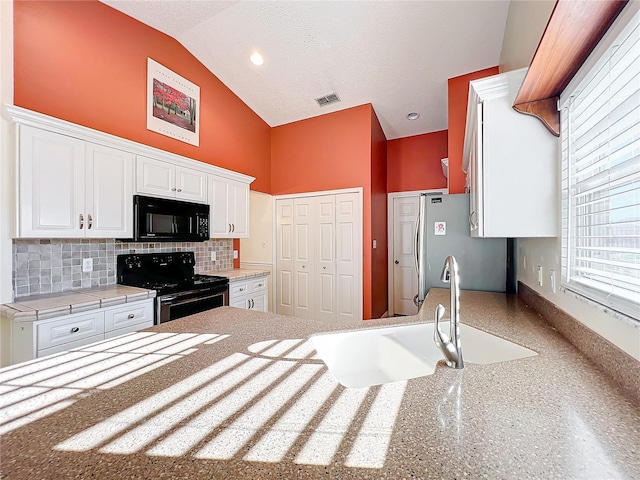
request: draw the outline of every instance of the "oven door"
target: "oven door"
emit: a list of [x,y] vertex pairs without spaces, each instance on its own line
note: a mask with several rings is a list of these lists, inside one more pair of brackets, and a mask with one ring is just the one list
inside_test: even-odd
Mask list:
[[157,297],[156,302],[156,324],[163,323],[190,315],[198,313],[222,306],[228,305],[228,288],[212,290],[183,292],[174,294],[170,294]]

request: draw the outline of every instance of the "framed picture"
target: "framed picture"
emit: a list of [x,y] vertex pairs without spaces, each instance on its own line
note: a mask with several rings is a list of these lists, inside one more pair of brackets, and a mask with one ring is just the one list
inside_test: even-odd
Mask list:
[[166,68],[152,59],[148,57],[147,86],[147,129],[176,139],[199,147],[200,101],[200,88],[188,80]]

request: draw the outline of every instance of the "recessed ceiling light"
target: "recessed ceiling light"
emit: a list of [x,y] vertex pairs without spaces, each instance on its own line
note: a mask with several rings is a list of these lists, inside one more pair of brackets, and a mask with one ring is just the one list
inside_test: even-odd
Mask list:
[[264,60],[261,54],[257,52],[254,52],[250,57],[250,59],[253,64],[258,66],[263,65],[264,61]]
[[408,114],[407,114],[406,118],[409,120],[415,120],[419,118],[420,116],[420,114],[416,112],[412,112]]

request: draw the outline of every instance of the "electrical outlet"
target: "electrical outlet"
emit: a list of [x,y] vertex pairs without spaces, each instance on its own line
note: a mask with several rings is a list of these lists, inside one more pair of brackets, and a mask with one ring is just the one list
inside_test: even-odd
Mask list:
[[233,259],[238,259],[238,250],[233,250]]
[[211,261],[216,261],[216,253],[215,251],[211,251],[210,253],[210,257]]
[[541,286],[543,285],[543,277],[542,266],[537,265],[537,277],[538,285]]
[[554,270],[550,270],[550,287],[553,293],[555,294],[556,292],[556,283],[555,272]]
[[84,258],[82,261],[82,272],[92,272],[93,270],[93,258]]
[[374,239],[373,242],[373,249],[377,249],[377,240]]

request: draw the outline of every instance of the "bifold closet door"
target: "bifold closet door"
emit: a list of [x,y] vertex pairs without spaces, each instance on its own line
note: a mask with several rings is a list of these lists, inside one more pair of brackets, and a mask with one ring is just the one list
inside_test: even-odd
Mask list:
[[363,275],[361,261],[362,241],[362,214],[359,194],[354,193],[336,194],[336,268],[337,322],[343,322],[362,319],[362,294],[360,277]]
[[279,199],[276,203],[276,214],[277,218],[276,229],[276,235],[277,287],[276,312],[280,314],[292,316],[295,315],[294,306],[294,259],[293,210],[294,207],[292,199]]
[[324,196],[313,197],[314,203],[314,222],[315,231],[313,236],[314,242],[314,264],[313,275],[315,302],[315,319],[325,321],[335,321],[337,317],[336,312],[337,303],[336,298],[336,260],[335,209],[336,195],[326,195]]
[[294,213],[293,226],[294,237],[293,260],[294,286],[293,290],[294,312],[295,317],[315,319],[314,294],[314,245],[315,217],[314,213],[315,199],[312,197],[294,198],[293,209]]

